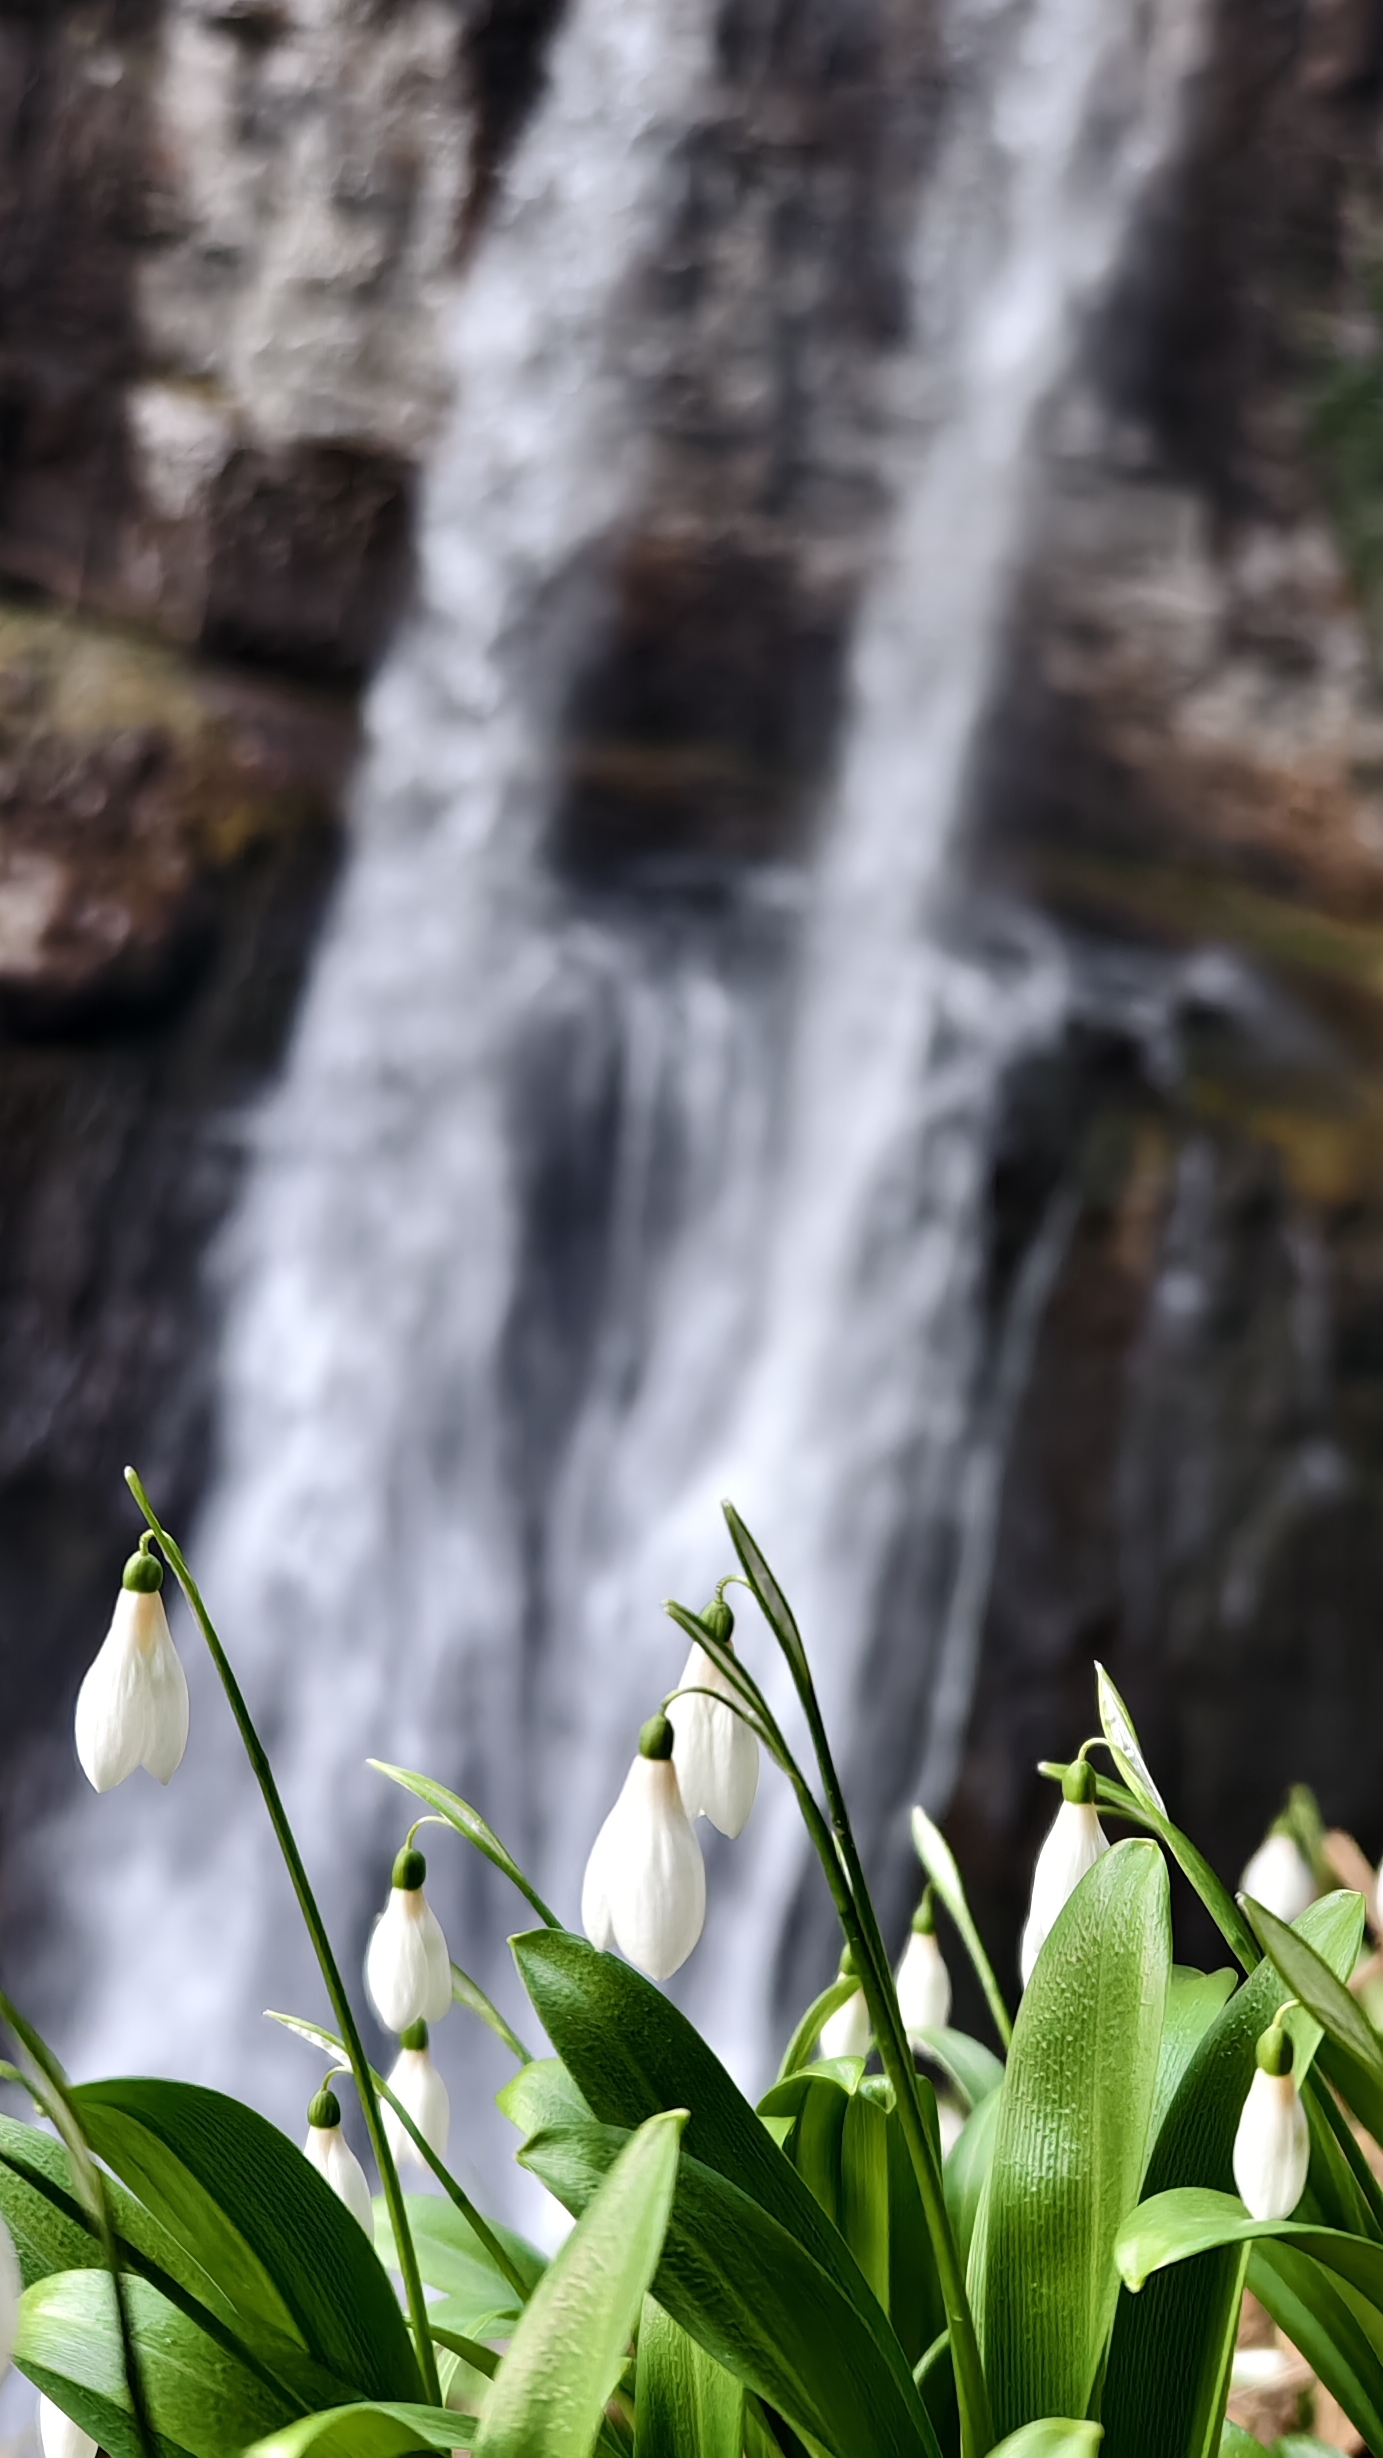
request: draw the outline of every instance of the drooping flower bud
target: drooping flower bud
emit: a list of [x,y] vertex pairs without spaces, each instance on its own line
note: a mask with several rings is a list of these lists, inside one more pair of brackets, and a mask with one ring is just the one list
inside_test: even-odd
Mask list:
[[[405,2030],[396,2062],[388,2078],[390,2086],[438,2159],[445,2159],[449,2135],[450,2105],[446,2087],[430,2055],[427,2024],[420,2020]],[[381,2111],[388,2144],[398,2167],[410,2165],[426,2170],[426,2163],[389,2103],[384,2100]]]
[[40,2395],[38,2410],[38,2431],[43,2458],[97,2458],[98,2444],[94,2439],[68,2417],[45,2395]]
[[162,1567],[143,1546],[128,1562],[107,1636],[81,1684],[75,1715],[76,1748],[82,1768],[98,1794],[115,1787],[141,1765],[166,1785],[181,1762],[188,1737],[189,1703],[186,1677],[169,1630],[161,1593]]
[[666,1715],[657,1715],[642,1727],[639,1747],[619,1797],[597,1835],[587,1863],[582,1894],[582,1923],[591,1942],[603,1951],[615,1943],[629,1960],[656,1981],[668,1978],[681,1966],[698,1942],[704,1924],[706,1901],[704,1862],[683,1801],[673,1756],[674,1730]]
[[387,2029],[401,2033],[418,2021],[434,2023],[442,2019],[452,2003],[451,1963],[444,1934],[423,1893],[427,1864],[421,1851],[405,1846],[395,1860],[388,1901],[373,1930],[365,1962],[365,1987],[376,2014]]
[[[867,2057],[872,2043],[872,2026],[863,1989],[859,1987],[826,2019],[819,2036],[817,2055],[822,2059],[852,2056]],[[841,1957],[840,1976],[846,1978],[855,1975],[857,1967],[852,1951],[847,1947]]]
[[909,2042],[915,2049],[925,2044],[919,2035],[947,2025],[952,2001],[951,1981],[936,1935],[932,1888],[928,1886],[914,1915],[910,1933],[896,1976],[899,2005]]
[[1261,2035],[1257,2046],[1255,2070],[1238,2126],[1233,2149],[1233,2171],[1237,2189],[1251,2217],[1259,2221],[1283,2220],[1294,2212],[1306,2187],[1310,2154],[1309,2126],[1296,2083],[1292,2037],[1279,2020]]
[[[759,1743],[735,1707],[718,1703],[737,1697],[732,1684],[711,1656],[698,1644],[693,1644],[678,1687],[691,1694],[673,1699],[668,1710],[675,1734],[674,1757],[684,1807],[690,1820],[703,1815],[727,1837],[739,1836],[753,1807],[759,1776]],[[734,1623],[730,1607],[718,1596],[700,1617],[724,1646],[730,1646]]]
[[1285,1922],[1294,1922],[1316,1898],[1317,1888],[1312,1873],[1294,1836],[1284,1827],[1275,1827],[1252,1855],[1241,1876],[1240,1890]]
[[373,2242],[374,2220],[371,2195],[363,2169],[341,2130],[341,2110],[337,2096],[326,2086],[314,2098],[308,2108],[308,2134],[303,2148],[306,2156]]
[[1089,1763],[1080,1757],[1069,1765],[1063,1778],[1063,1800],[1042,1847],[1035,1867],[1029,1911],[1020,1948],[1020,1967],[1023,1986],[1027,1987],[1039,1954],[1058,1917],[1080,1881],[1109,1847],[1095,1811],[1095,1774]]
[[4,2377],[9,2368],[17,2335],[22,2282],[18,2260],[12,2239],[4,2222],[0,2219],[0,2380]]

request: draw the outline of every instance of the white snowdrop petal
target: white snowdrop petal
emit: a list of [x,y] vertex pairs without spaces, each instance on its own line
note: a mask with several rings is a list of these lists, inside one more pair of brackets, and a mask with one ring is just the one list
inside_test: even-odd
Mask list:
[[[427,2010],[436,2000],[435,1948],[430,1962],[429,1923],[440,1941],[441,1931],[420,1890],[391,1886],[386,1907],[376,1922],[366,1956],[365,1981],[370,2002],[384,2027],[397,2033],[409,2029],[417,2020],[437,2020],[450,2004],[449,1964],[445,1997],[436,2016]],[[445,1940],[441,1941],[441,1953],[446,1958]]]
[[186,1675],[168,1627],[161,1595],[137,1596],[136,1602],[155,1609],[150,1616],[144,1664],[145,1704],[145,1739],[140,1761],[159,1782],[167,1784],[180,1765],[186,1749],[190,1720],[190,1704]]
[[705,1871],[700,1849],[683,1804],[674,1762],[639,1756],[634,1760],[613,1817],[619,1822],[607,1845],[606,1883],[611,1927],[622,1953],[649,1977],[661,1981],[671,1976],[687,1958],[700,1938],[706,1909]]
[[[447,2090],[427,2048],[401,2051],[389,2078],[389,2084],[437,2157],[445,2159],[449,2134],[450,2108]],[[387,2101],[381,2109],[387,2138],[397,2166],[411,2165],[426,2171],[426,2163]]]
[[1293,2215],[1306,2186],[1310,2149],[1308,2120],[1292,2074],[1271,2075],[1256,2067],[1238,2126],[1233,2151],[1233,2170],[1236,2187],[1252,2218],[1259,2221],[1283,2220]]
[[448,1946],[439,1921],[429,1905],[424,1904],[421,1926],[426,1968],[426,2000],[420,2018],[432,2025],[441,2020],[452,2005],[451,1963]]
[[96,2458],[98,2443],[64,2414],[46,2395],[40,2395],[38,2411],[38,2431],[43,2458]]
[[0,2379],[8,2371],[17,2333],[22,2282],[18,2260],[12,2239],[4,2223],[0,2220]]
[[1029,1914],[1022,1938],[1020,1966],[1024,1988],[1028,1983],[1042,1947],[1076,1886],[1109,1847],[1093,1804],[1063,1800],[1038,1856],[1034,1874]]
[[589,1941],[600,1951],[608,1951],[615,1941],[611,1916],[607,1878],[611,1857],[611,1836],[618,1833],[618,1801],[600,1828],[588,1858],[583,1880],[581,1907],[582,1927]]
[[944,2027],[949,2020],[952,1998],[951,1980],[935,1933],[911,1932],[897,1971],[897,1987],[900,2009],[909,2042],[916,2048],[921,2032]]
[[170,1633],[161,1594],[120,1589],[108,1633],[81,1686],[74,1717],[78,1760],[97,1792],[109,1791],[142,1764],[166,1784],[179,1765],[188,1739],[189,1708],[186,1678]]
[[1268,1836],[1251,1857],[1241,1874],[1240,1889],[1285,1922],[1295,1921],[1316,1898],[1316,1887],[1311,1871],[1292,1836],[1280,1832]]
[[850,2056],[867,2057],[872,2042],[872,2028],[863,1989],[857,1988],[845,2002],[828,2017],[819,2036],[818,2055],[822,2060]]
[[369,2187],[362,2167],[346,2139],[340,2125],[329,2127],[310,2127],[304,2148],[306,2156],[319,2171],[332,2190],[362,2227],[370,2241],[374,2242],[374,2214]]
[[759,1776],[759,1744],[735,1709],[718,1701],[735,1696],[731,1685],[713,1659],[694,1643],[682,1673],[680,1687],[686,1690],[713,1690],[718,1696],[690,1695],[672,1700],[667,1713],[674,1729],[674,1756],[683,1802],[689,1821],[704,1814],[727,1837],[739,1836],[753,1807]]

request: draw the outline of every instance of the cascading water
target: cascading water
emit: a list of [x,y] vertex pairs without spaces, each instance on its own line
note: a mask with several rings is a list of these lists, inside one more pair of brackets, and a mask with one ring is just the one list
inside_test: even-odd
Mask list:
[[[656,247],[670,167],[710,58],[708,0],[577,0],[552,57],[549,89],[455,309],[456,414],[425,503],[418,609],[376,690],[352,856],[230,1254],[220,1483],[195,1550],[334,1923],[357,1939],[403,1819],[365,1754],[423,1765],[477,1801],[573,1919],[585,1850],[647,1712],[681,1667],[659,1598],[700,1600],[729,1559],[716,1501],[732,1491],[796,1600],[845,1758],[865,1747],[881,1683],[907,1764],[943,1785],[963,1719],[1004,1408],[971,1450],[982,1359],[978,1282],[989,1123],[1006,1066],[1062,1013],[1063,968],[1036,932],[977,947],[948,926],[939,898],[1038,459],[1037,423],[1171,131],[1195,36],[1194,0],[950,0],[946,134],[920,208],[912,329],[887,427],[890,534],[859,623],[841,767],[808,862],[727,882],[718,898],[582,892],[546,856],[564,686],[599,599],[600,554],[636,508],[643,479],[636,376],[619,362],[633,282]],[[82,1817],[71,1843],[90,1945],[80,2067],[163,2066],[225,2081],[287,2111],[311,2083],[293,2047],[256,2029],[262,2002],[317,2003],[252,1790],[205,1677],[197,1676],[190,1761],[167,1799],[135,1786]],[[686,1974],[689,1999],[746,2077],[761,2068],[802,1848],[789,1805],[770,1781],[744,1839],[716,1859],[707,1940]],[[509,1905],[436,1851],[436,1888],[459,1958],[487,1970]],[[923,1598],[940,1605],[940,1660],[897,1622]],[[467,2050],[458,2017],[438,2047],[455,2072]],[[945,1715],[927,1735],[934,1677]]]

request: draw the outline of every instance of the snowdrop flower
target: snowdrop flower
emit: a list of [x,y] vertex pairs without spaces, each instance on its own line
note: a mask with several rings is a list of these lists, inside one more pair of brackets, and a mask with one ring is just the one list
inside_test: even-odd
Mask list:
[[1316,1898],[1317,1890],[1312,1872],[1291,1832],[1275,1827],[1251,1857],[1240,1878],[1240,1890],[1288,1924],[1296,1920]]
[[630,1961],[656,1981],[670,1977],[689,1956],[703,1931],[706,1903],[704,1862],[683,1801],[673,1756],[674,1736],[670,1720],[660,1713],[643,1726],[638,1750],[617,1801],[597,1835],[589,1857],[583,1883],[581,1917],[588,1939],[602,1951],[615,1943]]
[[339,2101],[329,2087],[325,2087],[313,2098],[308,2110],[308,2133],[303,2152],[373,2242],[374,2219],[371,2195],[362,2166],[341,2131],[341,2111]]
[[1305,2189],[1310,2157],[1309,2128],[1293,2070],[1293,2041],[1279,2019],[1258,2040],[1255,2069],[1238,2126],[1233,2149],[1233,2173],[1237,2189],[1251,2217],[1261,2222],[1290,2218]]
[[162,1567],[144,1545],[128,1562],[108,1633],[80,1688],[75,1715],[76,1748],[82,1768],[98,1794],[115,1787],[142,1764],[165,1785],[181,1763],[188,1737],[189,1703],[186,1677],[171,1637],[161,1595]]
[[1087,1761],[1078,1757],[1065,1771],[1062,1802],[1036,1862],[1028,1917],[1021,1942],[1020,1967],[1023,1986],[1027,1986],[1041,1950],[1058,1917],[1080,1881],[1109,1847],[1094,1808],[1095,1776]]
[[18,2261],[13,2242],[4,2223],[0,2220],[0,2380],[9,2369],[17,2333],[22,2282]]
[[384,2028],[401,2033],[417,2022],[436,2023],[447,2013],[452,2001],[451,1964],[443,1932],[423,1893],[427,1862],[420,1851],[405,1845],[395,1860],[388,1903],[375,1924],[365,1962],[365,1984],[370,2001]]
[[929,1885],[913,1917],[910,1935],[897,1971],[896,1981],[899,2005],[909,2043],[915,2049],[926,2046],[919,2036],[926,2031],[941,2028],[948,2022],[952,1999],[951,1980],[936,1937],[932,1890]]
[[[674,1758],[683,1804],[689,1819],[704,1816],[727,1837],[739,1836],[753,1807],[759,1776],[759,1743],[736,1709],[718,1702],[738,1695],[725,1674],[700,1644],[693,1644],[678,1687],[696,1694],[675,1698],[667,1710],[674,1729]],[[728,1648],[734,1625],[730,1608],[718,1597],[701,1617]]]
[[38,2412],[38,2429],[43,2458],[97,2458],[98,2443],[72,2421],[45,2395],[40,2395]]
[[[387,2081],[429,2146],[439,2159],[445,2159],[449,2134],[450,2106],[446,2087],[430,2056],[427,2024],[421,2020],[405,2030],[398,2057]],[[426,2171],[426,2163],[387,2100],[381,2110],[387,2142],[398,2167],[411,2164]]]
[[[849,2056],[868,2057],[874,2033],[862,1987],[858,1987],[826,2020],[819,2035],[817,2055],[823,2060]],[[847,1947],[841,1958],[840,1977],[845,1978],[855,1975],[856,1967],[852,1951]]]

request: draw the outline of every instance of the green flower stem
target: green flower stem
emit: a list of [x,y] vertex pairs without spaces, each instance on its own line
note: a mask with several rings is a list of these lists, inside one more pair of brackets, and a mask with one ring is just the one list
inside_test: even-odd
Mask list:
[[160,1524],[137,1472],[127,1468],[126,1481],[172,1569],[197,1621],[223,1687],[282,1853],[337,2021],[364,2114],[393,2229],[427,2403],[440,2408],[441,2392],[421,2278],[396,2167],[388,2144],[368,2061],[327,1933],[265,1751],[228,1658],[179,1547]]

